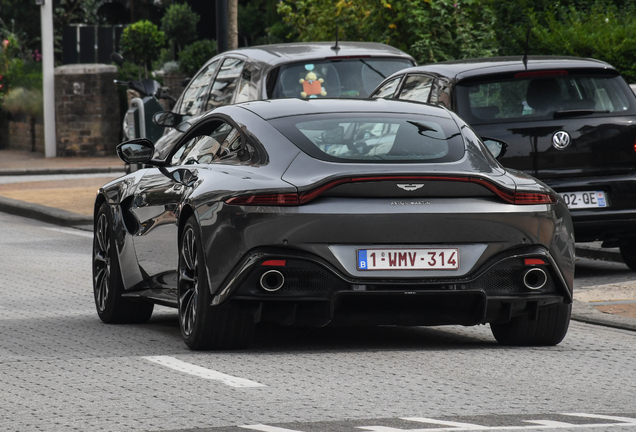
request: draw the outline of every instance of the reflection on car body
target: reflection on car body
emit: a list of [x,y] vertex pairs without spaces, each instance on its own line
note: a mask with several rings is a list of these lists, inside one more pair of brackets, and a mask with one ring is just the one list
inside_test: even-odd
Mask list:
[[[144,322],[150,318],[155,303],[177,308],[182,336],[191,349],[246,347],[257,323],[309,326],[339,325],[473,325],[489,323],[496,339],[503,344],[548,345],[558,344],[567,332],[572,301],[574,250],[571,220],[567,208],[548,186],[518,171],[503,168],[467,124],[451,111],[429,105],[383,100],[331,100],[327,99],[257,101],[217,108],[198,119],[163,159],[145,160],[152,166],[102,186],[96,201],[93,276],[96,309],[103,322]],[[119,153],[125,160],[131,147],[154,150],[153,144],[144,139],[120,144]]]

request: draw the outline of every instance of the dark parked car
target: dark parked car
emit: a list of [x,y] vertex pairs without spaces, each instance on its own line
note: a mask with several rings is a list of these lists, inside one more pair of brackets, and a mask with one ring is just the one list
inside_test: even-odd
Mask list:
[[440,107],[383,100],[311,100],[289,99],[245,103],[218,108],[195,122],[166,157],[151,160],[155,147],[145,138],[121,144],[117,149],[124,162],[154,165],[113,181],[100,189],[95,205],[93,276],[97,312],[104,323],[143,322],[150,318],[154,303],[177,307],[183,340],[192,349],[241,347],[249,342],[255,322],[270,322],[286,325],[323,326],[328,324],[471,325],[490,323],[495,338],[502,344],[550,345],[559,343],[567,332],[572,302],[574,244],[571,221],[566,205],[550,188],[522,173],[502,168],[475,134],[457,115]]
[[521,58],[493,58],[448,62],[410,68],[398,72],[385,80],[374,93],[373,97],[394,98],[442,105],[456,112],[482,137],[494,138],[509,143],[509,149],[501,161],[504,166],[519,169],[540,179],[556,190],[564,199],[571,211],[577,241],[603,240],[603,247],[619,247],[626,264],[636,271],[636,97],[616,70],[608,64],[597,60],[576,58],[531,57],[525,65]]
[[[159,124],[170,127],[176,127],[183,121],[224,105],[256,100],[290,98],[367,98],[381,81],[398,70],[415,65],[413,58],[400,50],[381,43],[361,42],[339,42],[336,48],[333,42],[310,42],[249,47],[225,52],[210,59],[193,78],[176,103],[171,113],[159,113],[155,118]],[[156,145],[160,154],[169,151],[182,132],[178,129],[169,128]]]

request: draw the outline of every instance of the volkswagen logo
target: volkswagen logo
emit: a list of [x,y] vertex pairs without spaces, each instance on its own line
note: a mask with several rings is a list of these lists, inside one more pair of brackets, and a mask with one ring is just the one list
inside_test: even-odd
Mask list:
[[424,184],[397,184],[398,187],[406,191],[414,191],[424,186]]
[[563,149],[570,145],[571,141],[571,137],[570,136],[567,132],[563,131],[559,131],[553,134],[552,141],[553,146],[557,149]]

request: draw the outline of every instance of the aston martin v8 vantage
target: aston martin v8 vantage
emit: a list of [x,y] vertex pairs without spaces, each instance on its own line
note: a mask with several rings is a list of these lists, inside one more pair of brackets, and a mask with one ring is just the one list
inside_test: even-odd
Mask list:
[[141,138],[118,145],[118,153],[124,161],[152,166],[111,181],[100,189],[95,204],[93,263],[94,296],[98,315],[105,323],[144,322],[150,318],[155,304],[177,307],[182,336],[190,349],[242,348],[250,342],[255,325],[263,322],[304,326],[346,325],[467,326],[489,323],[496,341],[509,345],[557,345],[567,333],[571,310],[574,267],[574,240],[570,215],[563,200],[549,187],[522,172],[503,168],[493,157],[505,151],[505,143],[491,139],[487,147],[466,123],[446,108],[384,99],[370,100],[291,99],[253,102],[218,108],[195,121],[168,155],[161,156],[150,141]]

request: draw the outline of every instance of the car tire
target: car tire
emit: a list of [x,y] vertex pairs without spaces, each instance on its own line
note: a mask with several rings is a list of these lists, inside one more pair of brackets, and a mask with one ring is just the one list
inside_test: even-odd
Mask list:
[[512,318],[509,322],[499,324],[491,323],[491,330],[496,340],[502,345],[525,346],[551,346],[559,344],[566,335],[569,326],[572,304],[561,304],[538,311],[538,316],[536,320],[530,320],[528,314]]
[[636,271],[636,244],[630,244],[628,245],[624,245],[620,246],[620,252],[624,263],[632,270]]
[[196,218],[192,215],[187,221],[180,237],[178,271],[178,311],[181,333],[185,343],[191,350],[228,349],[238,349],[246,347],[251,341],[254,329],[254,319],[252,314],[233,308],[229,305],[212,306],[212,296],[208,284],[201,237]]
[[93,289],[96,308],[99,318],[105,323],[112,324],[135,323],[144,323],[149,320],[153,312],[154,304],[135,300],[122,297],[124,287],[115,245],[115,238],[111,211],[107,203],[103,203],[100,208],[95,219],[92,260],[93,276]]

